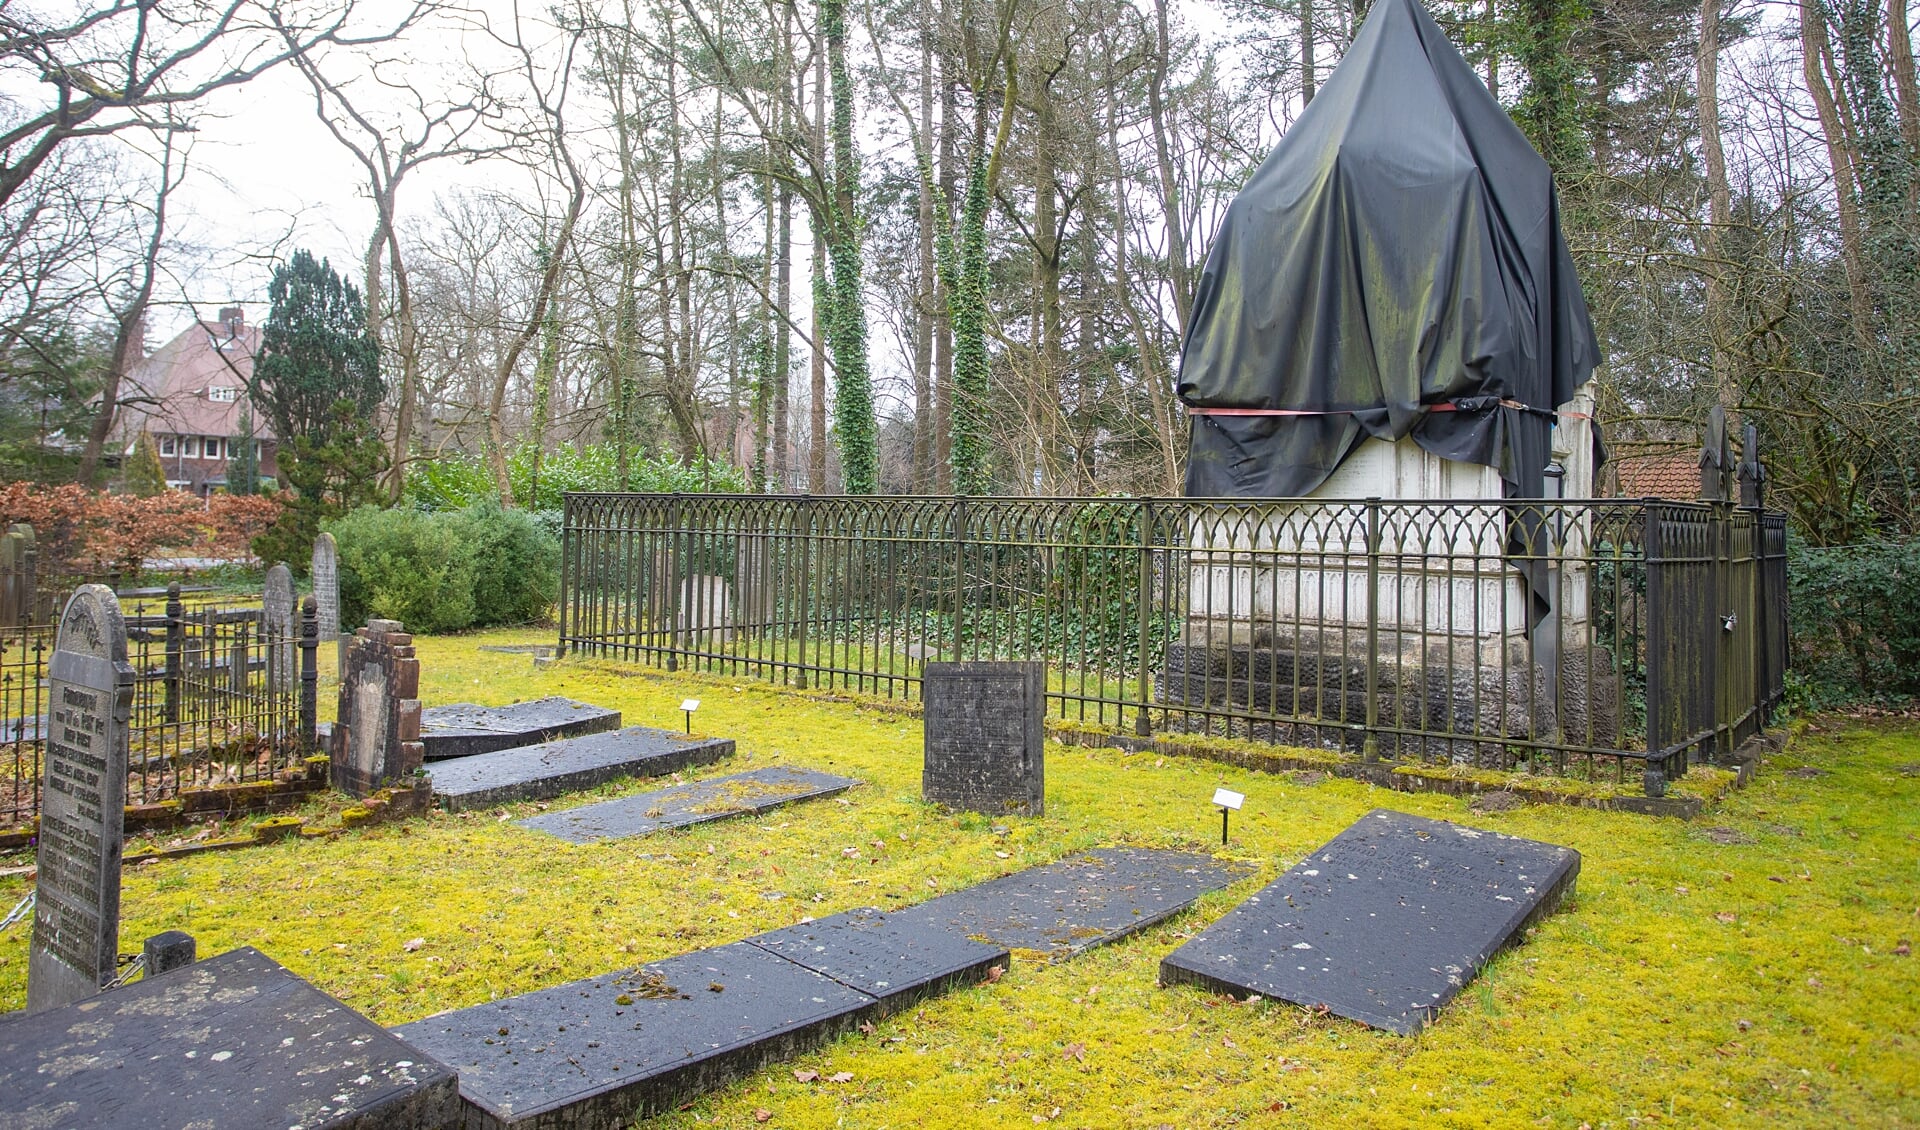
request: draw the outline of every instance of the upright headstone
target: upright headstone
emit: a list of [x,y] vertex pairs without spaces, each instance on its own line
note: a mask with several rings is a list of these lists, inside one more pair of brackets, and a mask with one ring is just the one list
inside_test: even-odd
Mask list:
[[322,642],[335,641],[337,654],[336,677],[344,672],[346,645],[340,634],[340,615],[337,550],[333,535],[323,532],[316,539],[311,557],[310,578],[318,612],[318,635]]
[[10,532],[0,537],[0,627],[14,627],[23,623],[24,615],[23,589],[24,557],[20,540],[14,533]]
[[345,669],[340,684],[336,722],[331,733],[330,772],[332,786],[355,796],[366,796],[386,783],[407,780],[424,765],[424,751],[420,739],[419,666],[411,639],[399,621],[372,619],[350,639]]
[[261,641],[266,655],[269,687],[276,693],[284,693],[292,687],[294,676],[294,656],[296,626],[294,597],[291,574],[287,565],[280,563],[269,569],[264,581]]
[[116,969],[124,805],[134,673],[128,661],[126,628],[115,593],[103,585],[85,584],[73,594],[62,615],[48,671],[50,722],[47,734],[38,843],[35,922],[29,951],[28,1010],[37,1013],[97,994]]
[[923,672],[924,742],[923,797],[928,801],[985,813],[1018,812],[1039,817],[1044,810],[1043,738],[1045,671],[1043,662],[927,662]]

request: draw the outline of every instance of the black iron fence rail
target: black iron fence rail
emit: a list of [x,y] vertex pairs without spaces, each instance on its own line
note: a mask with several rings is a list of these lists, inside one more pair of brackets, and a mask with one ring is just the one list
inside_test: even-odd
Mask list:
[[561,651],[901,698],[916,698],[926,661],[1019,658],[1048,664],[1050,705],[1060,716],[1131,730],[1211,733],[1347,751],[1359,756],[1624,780],[1636,770],[1655,793],[1698,757],[1719,758],[1763,724],[1783,693],[1786,657],[1784,517],[1726,503],[1634,501],[1494,501],[902,498],[579,493],[566,495],[559,643]]
[[[132,709],[127,804],[167,801],[194,787],[267,780],[311,752],[314,746],[317,631],[312,613],[297,616],[291,636],[272,627],[259,609],[186,604],[176,586],[164,602],[123,602],[135,691]],[[65,599],[49,593],[21,623],[0,627],[0,826],[23,824],[38,816],[43,765],[43,728],[47,723],[47,666],[54,650],[58,613]],[[40,620],[41,610],[51,608],[55,624]]]

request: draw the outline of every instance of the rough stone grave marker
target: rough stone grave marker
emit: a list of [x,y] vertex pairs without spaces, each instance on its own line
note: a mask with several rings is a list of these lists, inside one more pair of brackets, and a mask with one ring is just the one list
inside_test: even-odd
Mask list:
[[924,742],[923,797],[928,801],[985,813],[1019,812],[1038,817],[1044,813],[1043,741],[1045,666],[1040,662],[928,662],[923,670]]
[[1252,994],[1312,1007],[1324,1006],[1337,1015],[1404,1035],[1414,1034],[1496,954],[1573,891],[1580,857],[1571,849],[1377,808],[1162,960],[1162,983],[1186,982],[1241,997]]
[[105,585],[85,584],[74,593],[63,612],[48,670],[50,722],[46,742],[38,845],[35,919],[29,951],[28,1011],[39,1012],[95,995],[114,972],[117,958],[124,805],[134,673],[128,661],[126,629],[116,596]]
[[295,606],[290,569],[283,562],[268,569],[264,582],[261,640],[266,659],[269,687],[275,692],[284,692],[291,687],[294,675]]
[[345,671],[340,683],[336,723],[331,731],[330,776],[333,787],[362,798],[387,783],[410,779],[424,764],[423,748],[419,740],[421,707],[418,698],[419,665],[410,637],[398,621],[372,619],[350,640]]
[[310,564],[310,578],[318,614],[318,637],[322,642],[335,641],[337,654],[336,677],[344,673],[347,644],[341,637],[337,550],[332,534],[323,532],[316,538]]

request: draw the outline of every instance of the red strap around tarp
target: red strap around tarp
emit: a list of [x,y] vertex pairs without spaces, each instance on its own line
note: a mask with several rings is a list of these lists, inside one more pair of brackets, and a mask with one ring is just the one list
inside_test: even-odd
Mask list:
[[[1304,417],[1354,414],[1355,410],[1311,410],[1232,408],[1212,408],[1187,405],[1188,414],[1204,416],[1253,417]],[[1516,401],[1500,400],[1498,406],[1525,411],[1539,411],[1547,415],[1554,415],[1574,419],[1590,418],[1587,413],[1564,412],[1556,413],[1533,409]],[[1454,412],[1463,410],[1456,402],[1443,402],[1422,407],[1428,412]]]

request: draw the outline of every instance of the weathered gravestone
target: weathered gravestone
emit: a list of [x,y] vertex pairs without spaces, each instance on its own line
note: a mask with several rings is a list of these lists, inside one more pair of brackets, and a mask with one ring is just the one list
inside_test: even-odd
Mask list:
[[1041,662],[928,662],[923,670],[924,799],[960,809],[991,813],[1018,812],[1040,817],[1044,810],[1043,758],[1045,667]]
[[423,748],[419,740],[421,707],[417,697],[420,667],[410,638],[399,621],[372,619],[349,642],[346,665],[340,684],[336,722],[331,732],[330,776],[333,787],[363,798],[386,783],[407,781],[424,765]]
[[1311,1007],[1404,1035],[1415,1034],[1495,955],[1573,891],[1580,857],[1571,849],[1377,808],[1162,960],[1160,980],[1167,984],[1185,982],[1241,997],[1253,994]]
[[98,1130],[302,1128],[306,1130],[439,1130],[460,1125],[458,1081],[453,1071],[248,946],[142,980],[104,996],[0,1024],[0,1126]]
[[14,627],[26,622],[28,601],[25,597],[25,555],[22,540],[14,533],[10,532],[0,537],[0,627]]
[[48,671],[50,721],[47,734],[37,855],[36,911],[29,951],[28,1011],[39,1012],[95,995],[114,974],[117,958],[124,805],[134,673],[128,661],[126,630],[116,595],[103,585],[85,584],[74,593],[62,615]]
[[345,672],[346,643],[341,637],[337,550],[332,534],[323,532],[316,538],[310,563],[310,578],[318,616],[318,637],[322,642],[335,640],[337,653],[336,676]]
[[290,570],[283,562],[268,569],[264,582],[261,640],[266,657],[269,687],[277,694],[290,689],[294,678],[295,604]]

